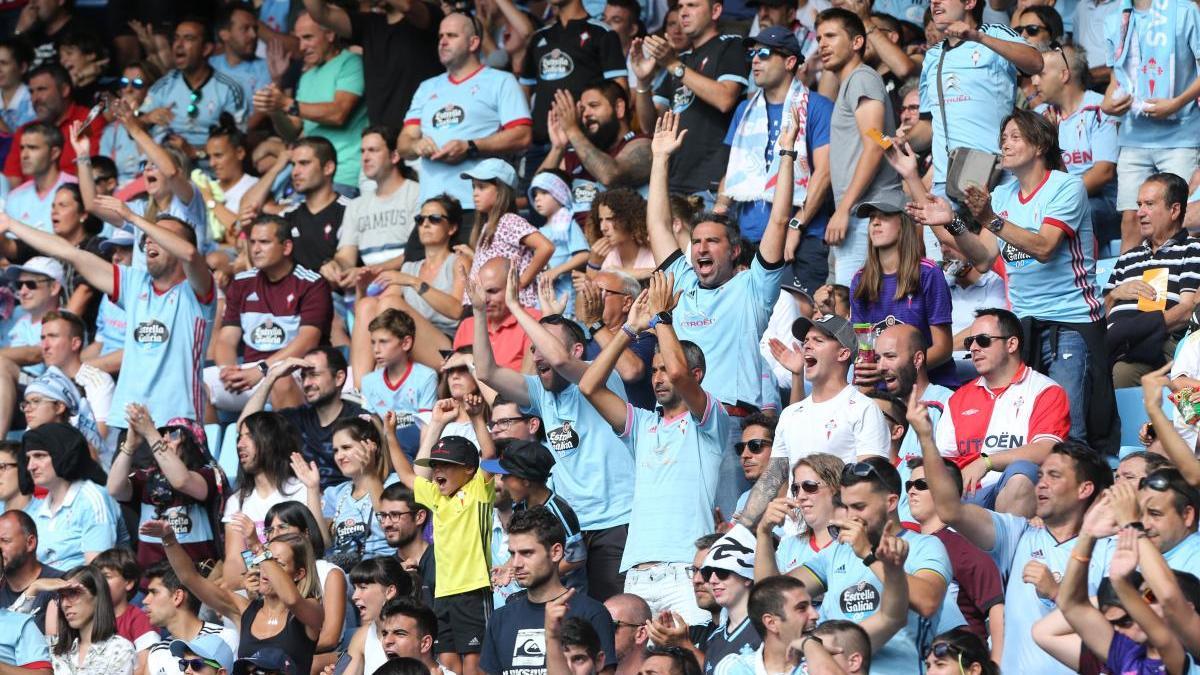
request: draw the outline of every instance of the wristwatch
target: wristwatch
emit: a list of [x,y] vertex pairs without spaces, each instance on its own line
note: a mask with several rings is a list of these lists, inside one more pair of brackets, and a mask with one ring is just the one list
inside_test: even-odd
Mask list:
[[862,564],[867,567],[871,566],[873,564],[878,560],[874,553],[872,551],[862,558]]
[[946,225],[946,230],[953,236],[961,235],[967,232],[968,228],[966,223],[962,218],[956,214],[951,222]]
[[479,150],[474,140],[468,140],[467,143],[468,147],[467,156],[469,158],[475,158],[479,156]]
[[261,374],[265,377],[268,372],[270,367],[266,361],[261,361],[257,363],[257,368]]
[[671,70],[671,75],[677,79],[682,79],[683,76],[686,69],[686,67],[681,61],[676,67]]
[[799,230],[803,229],[803,225],[799,219],[793,217],[788,221],[787,225],[788,229],[793,230]]
[[649,323],[649,328],[654,329],[658,324],[672,325],[672,314],[668,311],[663,311],[654,315]]
[[430,289],[430,285],[426,282],[422,281],[417,288],[416,291],[418,295],[423,295]]
[[995,234],[999,233],[1003,227],[1005,219],[997,215],[992,218],[987,225],[988,229]]
[[300,115],[299,103],[294,98],[292,102],[286,110],[287,114],[294,117],[299,117]]
[[778,153],[781,157],[791,157],[795,160],[798,160],[798,151],[794,150],[779,150]]
[[598,320],[587,327],[590,333],[590,334],[594,335],[604,328],[603,321]]
[[205,202],[206,208],[211,211],[216,207],[217,203],[214,199],[210,199]]

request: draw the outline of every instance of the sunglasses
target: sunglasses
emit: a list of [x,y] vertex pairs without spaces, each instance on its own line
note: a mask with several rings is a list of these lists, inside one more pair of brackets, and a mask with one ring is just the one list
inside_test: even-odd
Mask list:
[[1020,34],[1030,37],[1035,37],[1043,31],[1047,30],[1046,26],[1031,24],[1014,27],[1014,30]]
[[821,482],[810,480],[803,480],[791,486],[790,491],[793,497],[798,497],[801,491],[808,494],[816,494],[819,490],[821,486]]
[[842,474],[842,485],[844,486],[849,483],[854,483],[860,480],[869,478],[873,476],[876,480],[883,481],[883,479],[874,465],[868,462],[856,462],[845,465]]
[[58,590],[58,598],[62,601],[74,601],[81,597],[85,592],[84,588],[76,587],[66,587]]
[[416,225],[420,226],[427,221],[434,225],[438,225],[449,222],[449,220],[446,216],[434,214],[426,215],[417,214],[413,219]]
[[991,346],[994,340],[1005,340],[1013,336],[982,334],[966,336],[963,341],[964,349],[968,351],[972,349],[972,345],[977,342],[982,350]]
[[37,280],[27,279],[17,281],[16,285],[18,289],[32,290],[36,290],[39,285],[51,283],[49,279]]
[[926,491],[929,489],[927,481],[924,479],[916,479],[916,480],[905,481],[905,492],[908,492],[915,488],[919,491]]
[[216,669],[222,668],[222,666],[216,662],[201,658],[191,658],[193,659],[180,658],[178,662],[179,670],[184,673],[189,669],[196,673],[207,666]]
[[709,581],[714,574],[719,581],[726,581],[734,574],[732,571],[716,568],[709,567],[701,569],[701,575],[704,580]]
[[195,119],[199,114],[199,104],[203,97],[202,91],[193,91],[190,95],[190,103],[187,109],[187,116],[192,119]]
[[751,62],[757,57],[760,61],[765,60],[779,53],[769,47],[758,47],[746,50],[746,58],[747,62]]
[[748,448],[752,454],[757,455],[761,453],[773,444],[773,440],[763,439],[753,439],[749,441],[735,443],[734,446],[738,454],[742,454]]
[[926,659],[930,656],[940,659],[950,657],[957,657],[961,664],[962,650],[956,646],[946,642],[939,642],[931,646],[926,653]]
[[139,90],[144,88],[146,85],[145,81],[141,78],[135,78],[131,79],[126,77],[122,77],[118,80],[122,88],[131,86],[135,89]]
[[1192,486],[1185,481],[1180,473],[1174,469],[1166,468],[1157,470],[1139,480],[1138,486],[1139,490],[1147,488],[1160,492],[1174,491],[1183,496],[1194,507],[1200,506],[1200,496]]

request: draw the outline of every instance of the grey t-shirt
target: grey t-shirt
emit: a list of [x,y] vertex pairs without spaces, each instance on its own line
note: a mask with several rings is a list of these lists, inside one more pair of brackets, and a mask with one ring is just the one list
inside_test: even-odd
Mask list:
[[[415,311],[431,321],[433,325],[449,336],[453,337],[458,327],[459,319],[447,317],[438,312],[419,294],[415,288],[405,287],[404,292],[404,299]],[[434,288],[453,295],[454,270],[459,261],[457,254],[451,253],[438,271],[437,275],[430,285]],[[407,261],[401,266],[401,271],[419,278],[421,267],[425,261]]]
[[[863,151],[863,139],[856,122],[855,112],[860,103],[867,99],[881,101],[885,106],[883,134],[893,136],[896,129],[894,110],[882,78],[875,70],[862,63],[841,84],[834,106],[830,129],[830,147],[839,149],[834,153],[830,153],[830,167],[832,187],[839,207],[844,193],[852,181],[856,167]],[[881,160],[875,178],[859,198],[859,202],[875,199],[890,192],[902,193],[901,179],[885,160]]]
[[380,264],[403,253],[405,243],[414,226],[413,217],[419,213],[419,183],[413,180],[406,180],[397,190],[383,198],[373,191],[365,193],[349,202],[346,208],[339,234],[338,248],[353,245],[357,247],[360,257],[366,265]]

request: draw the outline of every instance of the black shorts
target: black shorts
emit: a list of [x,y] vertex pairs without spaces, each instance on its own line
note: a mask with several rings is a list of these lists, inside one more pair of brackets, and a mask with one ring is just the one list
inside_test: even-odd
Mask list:
[[453,653],[464,654],[481,652],[482,645],[486,631],[486,624],[492,612],[493,596],[491,589],[487,588],[434,599],[433,607],[438,620],[438,633],[433,647],[434,653]]

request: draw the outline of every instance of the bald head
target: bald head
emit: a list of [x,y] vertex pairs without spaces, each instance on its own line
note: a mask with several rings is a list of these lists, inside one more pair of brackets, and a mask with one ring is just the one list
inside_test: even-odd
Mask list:
[[925,367],[926,351],[924,335],[914,325],[896,324],[885,329],[876,339],[875,346],[881,378],[889,393],[907,399],[916,384],[926,382]]
[[910,355],[925,350],[924,337],[918,328],[909,324],[896,324],[884,330],[877,338],[877,349],[879,341],[889,342],[894,340],[896,349]]
[[627,593],[623,593],[611,597],[604,602],[606,607],[615,620],[631,624],[641,625],[648,621],[652,618],[651,610],[648,604],[642,597]]
[[478,33],[476,23],[467,15],[460,13],[451,13],[442,20],[439,28],[438,55],[443,66],[452,73],[463,68],[477,65],[477,54],[481,46],[481,37]]
[[481,266],[477,274],[479,284],[484,296],[485,312],[490,322],[496,322],[502,320],[508,316],[509,312],[504,301],[505,290],[509,265],[509,260],[498,257],[488,261]]

